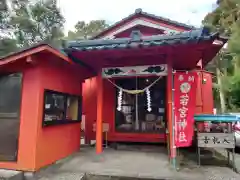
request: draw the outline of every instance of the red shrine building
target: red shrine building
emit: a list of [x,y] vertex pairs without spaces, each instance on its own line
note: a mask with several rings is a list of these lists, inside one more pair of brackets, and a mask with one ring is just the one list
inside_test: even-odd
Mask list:
[[80,149],[81,125],[84,126],[84,135],[86,143],[96,141],[96,153],[100,154],[103,150],[103,141],[112,142],[150,142],[154,143],[165,142],[169,145],[171,158],[175,157],[176,148],[190,146],[192,141],[194,125],[193,114],[208,114],[213,112],[212,78],[211,74],[203,69],[214,57],[227,41],[227,39],[220,37],[218,33],[212,33],[206,28],[197,28],[144,12],[139,8],[133,14],[123,19],[91,39],[78,41],[64,42],[62,50],[56,49],[47,44],[40,44],[2,58],[0,62],[0,168],[30,171],[35,171],[75,152]]

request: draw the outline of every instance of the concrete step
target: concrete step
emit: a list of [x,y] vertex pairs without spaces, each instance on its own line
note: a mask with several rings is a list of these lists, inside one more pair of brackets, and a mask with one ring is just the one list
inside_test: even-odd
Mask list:
[[0,180],[24,180],[23,172],[19,171],[10,170],[0,169]]
[[83,180],[85,179],[85,175],[84,173],[68,172],[56,172],[54,173],[50,173],[38,175],[31,179],[28,180]]
[[100,175],[96,175],[90,174],[85,176],[85,180],[167,180],[167,179],[151,178],[135,177],[129,177],[125,176],[127,177],[121,176],[112,176]]

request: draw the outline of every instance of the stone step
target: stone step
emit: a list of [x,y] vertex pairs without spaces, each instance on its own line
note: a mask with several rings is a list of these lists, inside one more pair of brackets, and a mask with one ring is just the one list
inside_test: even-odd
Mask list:
[[0,169],[0,180],[24,180],[23,172],[19,171],[11,170]]
[[131,151],[137,151],[135,150],[139,151],[139,150],[143,152],[148,152],[167,153],[167,147],[161,148],[163,147],[158,146],[148,145],[131,145],[117,144],[117,150],[125,150],[129,151],[133,150]]
[[167,180],[167,179],[151,178],[137,177],[117,176],[113,176],[99,175],[89,174],[85,176],[85,180]]

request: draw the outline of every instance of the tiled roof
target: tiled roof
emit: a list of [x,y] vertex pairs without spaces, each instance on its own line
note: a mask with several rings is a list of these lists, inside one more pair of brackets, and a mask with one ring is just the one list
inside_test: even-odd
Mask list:
[[109,30],[116,26],[124,21],[126,21],[131,18],[134,17],[134,16],[139,14],[140,15],[144,15],[149,17],[152,18],[159,20],[164,21],[170,24],[186,28],[190,30],[196,29],[196,27],[182,23],[166,18],[145,12],[143,12],[141,8],[137,8],[133,14],[131,14],[125,18],[124,18],[121,20],[115,23],[103,31],[96,35],[91,38],[92,39],[94,39],[104,32]]
[[177,21],[176,21],[166,18],[160,16],[156,16],[156,15],[141,11],[143,10],[139,8],[140,9],[136,9],[134,14],[132,14],[132,16],[136,14],[141,14],[157,19],[167,22],[171,24],[173,24],[179,26],[184,27],[188,29],[196,29],[196,27],[183,23],[181,23]]
[[202,29],[197,29],[195,30],[182,32],[177,34],[167,35],[158,35],[145,37],[141,37],[141,35],[140,34],[136,32],[132,32],[132,36],[129,38],[120,38],[108,40],[97,39],[95,40],[88,40],[76,41],[66,42],[65,45],[65,51],[69,50],[88,51],[99,50],[114,49],[135,48],[142,48],[152,46],[158,46],[175,45],[179,44],[196,43],[200,41],[209,40],[213,39],[218,37],[220,35],[217,33],[209,33],[209,30],[206,28],[200,28]]
[[14,52],[7,54],[6,56],[0,57],[0,61],[6,59],[8,57],[16,55],[20,53],[22,53],[26,51],[27,51],[43,46],[49,46],[49,47],[58,51],[62,54],[66,56],[67,56],[67,55],[63,49],[60,49],[53,46],[47,43],[41,42],[39,43],[37,43],[31,46],[23,48],[21,48],[18,50]]

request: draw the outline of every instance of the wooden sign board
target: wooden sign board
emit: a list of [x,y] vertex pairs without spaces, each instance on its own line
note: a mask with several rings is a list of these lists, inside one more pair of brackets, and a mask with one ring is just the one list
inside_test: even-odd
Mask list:
[[[103,132],[108,132],[109,130],[109,123],[105,123],[101,124],[103,125]],[[94,123],[93,126],[93,131],[96,132],[96,123]]]
[[217,148],[235,148],[235,146],[234,133],[198,133],[197,135],[198,143],[198,147],[202,147]]
[[142,66],[138,66],[120,67],[115,67],[103,68],[102,71],[102,77],[105,78],[121,77],[134,76],[147,76],[151,75],[160,76],[166,76],[167,74],[167,66],[166,64],[162,64],[160,65]]

